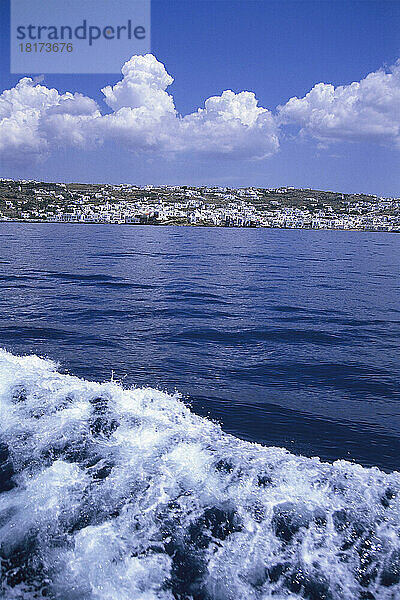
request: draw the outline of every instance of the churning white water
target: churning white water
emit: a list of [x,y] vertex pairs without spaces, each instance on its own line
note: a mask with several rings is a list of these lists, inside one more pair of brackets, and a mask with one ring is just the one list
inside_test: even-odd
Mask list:
[[9,599],[53,598],[60,600],[278,600],[289,599],[330,600],[394,600],[400,597],[400,474],[390,474],[342,461],[330,465],[316,459],[295,456],[281,448],[267,448],[241,441],[223,433],[219,426],[193,414],[178,398],[153,389],[125,389],[113,382],[101,384],[58,373],[55,363],[33,356],[19,357],[0,351],[0,532],[2,579],[2,597]]

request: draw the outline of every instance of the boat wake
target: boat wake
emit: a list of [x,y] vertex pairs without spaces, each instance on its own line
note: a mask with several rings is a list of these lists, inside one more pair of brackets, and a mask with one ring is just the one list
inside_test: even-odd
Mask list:
[[267,448],[239,440],[222,432],[219,426],[195,415],[176,397],[151,389],[124,389],[114,382],[100,384],[58,373],[55,363],[33,356],[19,357],[0,350],[0,545],[2,577],[2,597],[9,599],[53,598],[60,600],[295,600],[394,600],[400,597],[400,473],[389,474],[341,461],[329,465],[317,459],[294,456],[282,448]]

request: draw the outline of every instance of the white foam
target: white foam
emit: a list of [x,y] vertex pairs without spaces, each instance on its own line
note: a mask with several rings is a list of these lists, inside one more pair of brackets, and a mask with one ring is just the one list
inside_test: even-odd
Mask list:
[[297,457],[280,448],[268,448],[244,442],[223,433],[217,425],[193,414],[178,398],[152,389],[124,389],[114,382],[101,384],[58,373],[55,363],[34,356],[18,357],[0,350],[1,463],[0,526],[3,597],[33,599],[43,593],[60,600],[185,600],[294,599],[325,600],[393,600],[400,597],[400,541],[399,537],[400,475],[339,461],[331,465],[314,458]]

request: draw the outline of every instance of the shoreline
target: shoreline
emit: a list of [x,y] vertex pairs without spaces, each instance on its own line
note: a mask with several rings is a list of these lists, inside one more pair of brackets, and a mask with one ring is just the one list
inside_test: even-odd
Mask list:
[[60,225],[65,225],[69,226],[74,225],[86,226],[90,225],[115,226],[123,226],[146,227],[150,226],[157,227],[177,227],[200,228],[225,229],[247,229],[284,230],[288,231],[292,230],[301,231],[327,231],[348,232],[371,233],[377,233],[400,234],[400,229],[390,231],[386,230],[374,229],[345,228],[341,229],[337,228],[323,228],[301,227],[289,227],[253,226],[239,226],[235,225],[231,226],[222,225],[169,223],[122,223],[100,222],[55,221],[29,220],[6,219],[8,220],[0,220],[0,224],[6,223],[27,224]]

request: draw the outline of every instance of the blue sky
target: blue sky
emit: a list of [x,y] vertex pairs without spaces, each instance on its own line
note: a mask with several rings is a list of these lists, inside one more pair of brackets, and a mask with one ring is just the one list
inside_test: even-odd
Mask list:
[[[160,183],[275,186],[285,185],[400,196],[400,69],[390,71],[400,56],[400,2],[393,0],[332,1],[180,0],[152,0],[152,53],[174,79],[173,85],[160,84],[160,96],[168,104],[167,95],[172,96],[174,109],[178,115],[194,115],[182,125],[172,121],[170,107],[161,109],[162,126],[144,131],[127,125],[122,134],[123,120],[133,117],[130,111],[137,109],[137,98],[126,100],[129,81],[139,86],[135,68],[154,70],[154,64],[132,64],[124,80],[125,89],[113,90],[107,105],[101,88],[114,85],[123,77],[116,75],[46,75],[40,85],[58,89],[59,95],[78,92],[95,101],[102,114],[122,109],[117,122],[101,124],[101,143],[81,143],[86,134],[79,122],[79,144],[62,137],[58,121],[56,131],[46,132],[46,140],[32,140],[32,152],[24,151],[23,161],[13,139],[6,138],[0,176],[49,180]],[[8,0],[1,0],[1,90],[14,88],[21,76],[9,74]],[[243,91],[254,92],[259,106],[271,112],[258,113],[250,97],[239,95]],[[209,97],[218,97],[200,117],[195,115]],[[320,81],[335,88],[318,88],[310,98],[304,97]],[[90,128],[86,136],[99,139],[99,129]],[[358,88],[334,89],[364,80]],[[288,100],[295,96],[303,102],[287,105]],[[220,96],[225,90],[233,90],[234,97]],[[279,114],[278,105],[287,107]],[[157,82],[164,76],[157,71]],[[45,114],[45,124],[52,123]],[[152,98],[147,109],[155,105]]]

